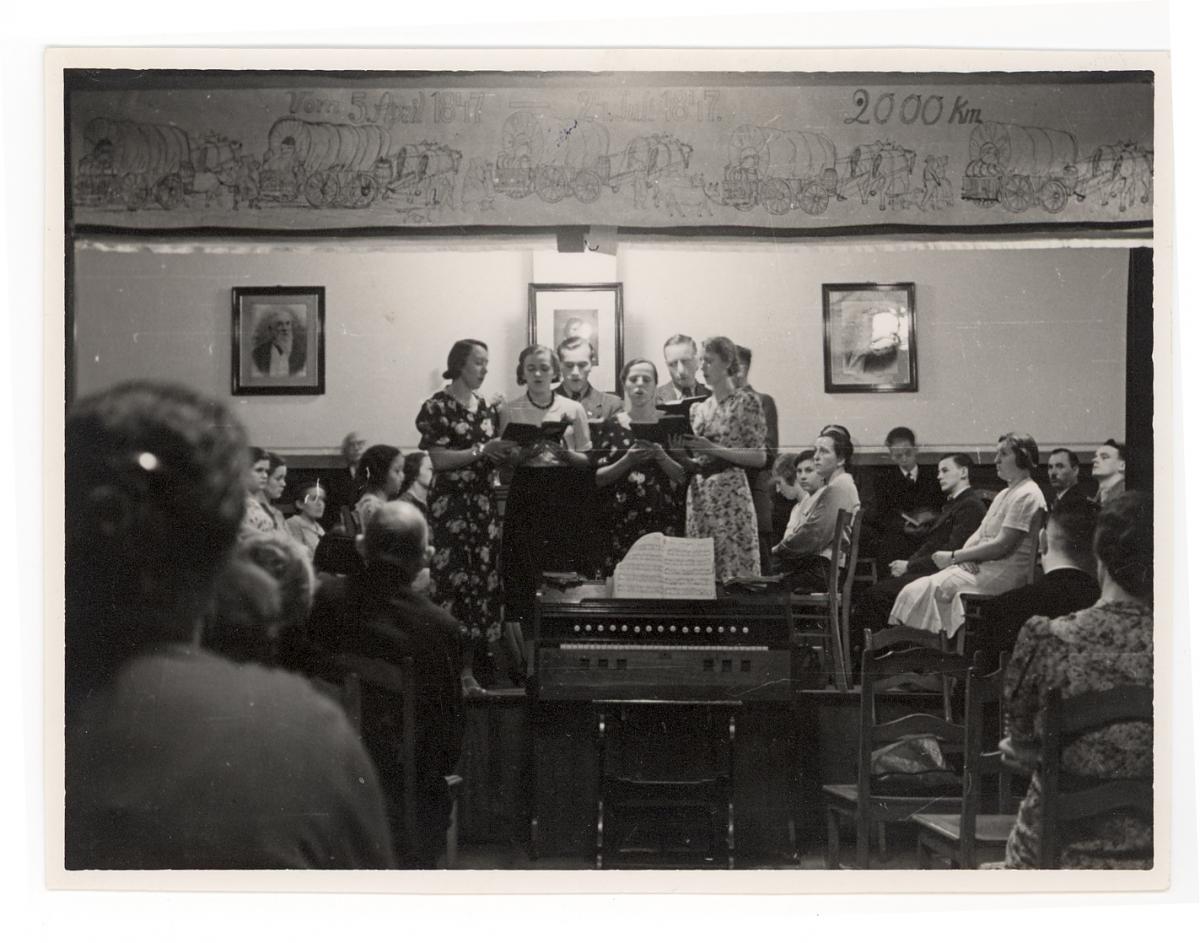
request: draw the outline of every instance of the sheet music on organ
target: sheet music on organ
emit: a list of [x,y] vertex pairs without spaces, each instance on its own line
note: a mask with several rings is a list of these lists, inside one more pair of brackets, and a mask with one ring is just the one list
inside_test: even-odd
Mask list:
[[642,536],[630,549],[614,570],[613,593],[616,598],[648,598],[715,599],[715,564],[713,538],[684,538],[668,537],[659,532]]

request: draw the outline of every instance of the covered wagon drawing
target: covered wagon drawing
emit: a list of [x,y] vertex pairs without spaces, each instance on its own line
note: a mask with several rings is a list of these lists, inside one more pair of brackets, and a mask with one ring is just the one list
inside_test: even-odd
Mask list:
[[797,208],[810,215],[820,215],[826,211],[831,196],[840,196],[836,147],[828,137],[818,133],[742,125],[734,130],[731,136],[721,189],[721,202],[746,212],[760,205],[773,215],[781,215]]
[[83,206],[112,206],[135,210],[142,208],[152,199],[165,209],[177,206],[183,199],[185,175],[192,173],[191,143],[185,130],[172,125],[98,117],[88,122],[83,132],[87,151],[78,163],[74,180],[74,202]]
[[270,129],[260,177],[260,193],[263,200],[286,203],[299,202],[301,197],[314,207],[362,208],[372,204],[391,180],[393,170],[388,158],[391,145],[389,131],[377,125],[356,125],[304,120],[288,117],[277,120]]
[[984,206],[998,203],[1010,212],[1017,213],[1037,204],[1049,213],[1058,213],[1065,207],[1071,194],[1075,192],[1079,176],[1077,143],[1073,134],[1062,130],[989,122],[974,126],[969,141],[969,159],[963,178],[962,198]]
[[505,121],[501,133],[501,149],[495,162],[494,191],[514,198],[523,198],[534,192],[545,202],[556,203],[570,195],[585,203],[591,203],[598,198],[604,186],[611,186],[611,163],[608,132],[604,125],[590,119],[560,119],[526,110],[512,113]]

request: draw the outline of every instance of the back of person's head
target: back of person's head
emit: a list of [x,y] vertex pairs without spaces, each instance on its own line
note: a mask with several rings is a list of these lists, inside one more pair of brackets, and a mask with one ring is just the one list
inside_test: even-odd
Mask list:
[[369,520],[363,536],[362,550],[368,571],[395,571],[403,583],[410,584],[425,565],[426,550],[428,545],[428,528],[424,517],[416,507],[406,502],[387,502]]
[[480,348],[486,352],[488,348],[487,344],[482,341],[471,338],[456,340],[447,355],[447,366],[442,375],[443,379],[454,381],[459,377],[475,349]]
[[891,447],[902,442],[906,442],[910,445],[916,446],[916,439],[915,434],[910,428],[903,426],[897,426],[890,430],[885,438],[885,446]]
[[1012,449],[1018,468],[1032,473],[1037,468],[1039,461],[1039,453],[1038,446],[1034,438],[1029,433],[1015,432],[1009,432],[999,437],[998,444],[1002,445],[1006,444]]
[[753,355],[752,349],[742,345],[736,345],[737,357],[743,372],[748,373],[751,367]]
[[401,454],[400,449],[390,445],[378,444],[370,447],[364,451],[359,461],[356,477],[361,488],[366,491],[378,491],[385,488],[387,475],[396,457]]
[[780,453],[775,460],[772,470],[773,477],[790,485],[795,483],[797,471],[801,458],[798,453]]
[[308,618],[315,589],[315,578],[311,562],[303,546],[288,534],[278,531],[272,531],[254,535],[243,540],[237,550],[238,557],[254,563],[275,579],[280,595],[280,625],[286,628],[298,627]]
[[68,688],[101,684],[125,660],[152,643],[191,640],[211,599],[214,581],[232,553],[245,509],[245,481],[250,456],[242,426],[225,407],[182,387],[165,383],[135,380],[84,398],[71,407],[65,426],[66,592],[66,641]]
[[1097,521],[1095,539],[1095,553],[1111,579],[1128,593],[1149,603],[1153,595],[1153,563],[1154,555],[1153,500],[1151,495],[1138,491],[1128,491],[1111,499],[1101,510]]
[[1056,504],[1049,514],[1046,535],[1048,546],[1067,556],[1072,562],[1094,566],[1094,544],[1098,515],[1098,509],[1094,503],[1083,498],[1069,496]]
[[270,573],[250,560],[236,557],[230,561],[217,580],[210,613],[202,633],[202,643],[204,647],[234,661],[270,664],[275,660],[276,642],[281,626],[281,595],[279,585]]

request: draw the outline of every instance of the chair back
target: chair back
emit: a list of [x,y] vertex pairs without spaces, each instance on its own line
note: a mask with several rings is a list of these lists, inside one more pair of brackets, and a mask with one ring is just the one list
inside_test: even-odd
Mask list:
[[[998,746],[1003,715],[1003,699],[1006,659],[1002,656],[1000,667],[995,671],[985,675],[975,666],[968,672],[966,688],[965,743],[963,774],[963,804],[960,829],[960,863],[964,869],[976,869],[976,820],[981,810],[984,778],[995,777],[997,784],[997,812],[1004,814],[1013,812],[1012,773],[1002,762]],[[997,705],[998,726],[991,731],[985,730],[985,707]]]
[[1040,540],[1040,534],[1045,525],[1047,514],[1045,510],[1040,509],[1035,511],[1030,523],[1029,539],[1032,545],[1031,550],[1027,583],[1032,583],[1036,579],[1038,567],[1040,562],[1039,554]]
[[1040,768],[1042,792],[1042,814],[1039,837],[1039,868],[1058,869],[1064,826],[1120,810],[1133,810],[1153,822],[1153,782],[1151,776],[1121,779],[1089,779],[1066,783],[1062,768],[1062,754],[1071,744],[1088,734],[1116,724],[1138,722],[1153,726],[1153,692],[1151,687],[1127,685],[1064,699],[1059,689],[1050,690],[1046,709]]
[[[844,570],[840,592],[838,622],[840,633],[840,641],[846,664],[850,665],[850,621],[853,589],[856,579],[859,554],[859,546],[863,513],[861,505],[851,512],[839,511],[838,524],[839,544],[843,525],[847,528],[848,538],[848,548],[844,564]],[[836,574],[838,569],[831,566],[831,573]]]
[[403,773],[403,810],[405,834],[410,841],[417,837],[416,804],[416,751],[417,729],[415,672],[413,657],[406,657],[398,663],[354,654],[345,653],[336,656],[334,661],[342,676],[343,703],[346,707],[348,717],[361,734],[363,694],[372,689],[399,698],[401,706],[401,726],[402,732],[399,759]]
[[918,633],[911,629],[899,628],[865,632],[862,674],[859,746],[858,792],[862,800],[870,803],[872,797],[871,774],[872,752],[880,745],[914,737],[925,736],[935,738],[944,752],[961,753],[966,749],[966,726],[953,722],[944,713],[915,712],[895,720],[880,722],[877,713],[878,694],[931,680],[935,684],[927,690],[940,691],[948,677],[967,678],[967,664],[960,655],[943,650],[937,636],[930,633]]

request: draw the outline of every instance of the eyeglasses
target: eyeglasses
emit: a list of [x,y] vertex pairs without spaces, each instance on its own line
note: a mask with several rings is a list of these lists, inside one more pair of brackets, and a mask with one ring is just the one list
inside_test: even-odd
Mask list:
[[324,495],[316,494],[308,494],[303,499],[303,503],[308,504],[324,503],[326,499]]

